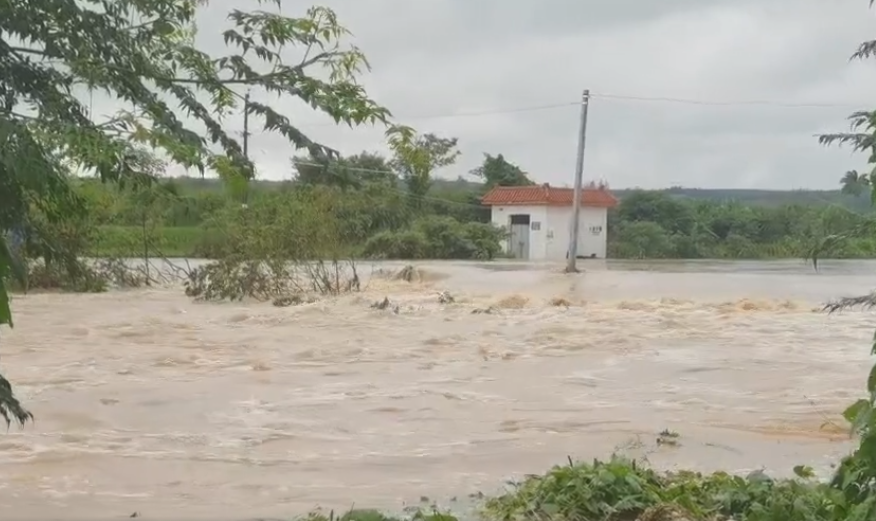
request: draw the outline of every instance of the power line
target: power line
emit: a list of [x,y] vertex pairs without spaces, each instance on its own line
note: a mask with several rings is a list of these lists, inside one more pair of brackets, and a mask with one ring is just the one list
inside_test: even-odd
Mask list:
[[593,93],[591,97],[605,99],[642,102],[656,102],[693,105],[708,106],[764,106],[790,108],[860,108],[860,104],[856,105],[847,103],[815,102],[786,102],[771,100],[714,100],[696,99],[675,97],[622,95],[602,93]]
[[[627,95],[593,92],[590,97],[598,99],[621,101],[653,103],[678,104],[698,106],[731,107],[759,106],[766,107],[804,109],[833,108],[857,109],[866,104],[841,103],[835,102],[788,102],[776,100],[733,100],[699,99],[680,97]],[[490,116],[528,112],[536,112],[566,108],[580,108],[580,101],[570,101],[549,104],[489,109],[478,111],[394,116],[395,120],[406,121],[465,118]],[[313,122],[300,125],[306,127],[327,127],[338,126],[333,122]]]
[[569,102],[520,107],[469,112],[457,112],[449,114],[425,115],[404,117],[398,118],[407,120],[430,119],[438,119],[464,117],[474,117],[524,112],[539,111],[576,106],[580,106],[580,101],[576,102]]
[[[516,107],[489,109],[480,111],[460,112],[453,112],[441,114],[425,114],[417,115],[393,116],[393,119],[400,121],[409,121],[464,118],[478,117],[509,114],[516,113],[542,111],[579,106],[581,102],[567,102],[563,103],[558,103],[537,105]],[[302,127],[337,127],[338,123],[322,121],[324,122],[314,122],[301,124]],[[263,133],[270,131],[260,131]]]

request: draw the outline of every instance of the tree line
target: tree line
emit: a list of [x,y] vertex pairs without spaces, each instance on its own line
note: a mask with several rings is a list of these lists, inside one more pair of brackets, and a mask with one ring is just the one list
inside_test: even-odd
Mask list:
[[254,220],[286,212],[293,208],[303,211],[310,199],[331,200],[329,212],[342,231],[338,250],[347,255],[380,258],[492,259],[500,255],[503,231],[491,226],[489,211],[480,204],[480,197],[494,185],[533,184],[527,174],[500,155],[485,154],[483,164],[472,172],[480,182],[436,183],[432,173],[435,169],[452,164],[458,155],[455,139],[443,139],[426,133],[403,147],[395,146],[393,158],[367,153],[327,160],[309,156],[290,159],[293,180],[276,183],[249,182],[240,188],[213,180],[193,178],[169,178],[149,186],[125,186],[103,183],[96,179],[76,179],[75,190],[85,203],[90,220],[81,222],[78,233],[90,244],[88,250],[91,255],[139,256],[148,248],[169,256],[220,258],[231,253],[227,236],[229,211],[245,207]]
[[[452,164],[458,155],[456,141],[429,134],[417,139],[405,153],[430,157],[419,170],[406,168],[402,154],[390,157],[367,152],[327,161],[308,156],[291,158],[288,181],[251,181],[243,194],[233,195],[227,185],[218,180],[193,177],[165,178],[149,188],[120,186],[93,179],[76,179],[75,189],[86,203],[89,219],[81,223],[92,254],[136,257],[142,254],[144,237],[155,252],[171,256],[218,258],[227,253],[221,211],[244,200],[250,208],[281,208],[302,194],[320,192],[333,199],[332,210],[347,232],[343,248],[348,255],[405,259],[428,258],[490,259],[502,255],[503,232],[490,227],[490,210],[479,203],[482,196],[493,186],[518,186],[535,184],[530,174],[501,154],[485,154],[482,163],[465,177],[449,180],[432,177],[434,169]],[[620,205],[609,212],[609,257],[629,259],[687,259],[710,258],[739,259],[803,257],[830,237],[850,233],[871,221],[870,210],[860,211],[860,198],[843,192],[750,192],[747,199],[727,197],[723,192],[676,188],[663,190],[618,190]],[[876,256],[876,242],[864,236],[833,244],[823,255],[838,258],[870,258]],[[436,237],[445,238],[441,245],[429,243]]]

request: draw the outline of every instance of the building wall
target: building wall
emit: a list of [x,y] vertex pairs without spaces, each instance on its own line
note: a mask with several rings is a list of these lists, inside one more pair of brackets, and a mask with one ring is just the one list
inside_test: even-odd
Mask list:
[[[517,214],[530,214],[531,223],[539,223],[536,231],[530,225],[530,260],[547,260],[558,261],[565,260],[571,235],[572,207],[526,206],[494,206],[491,213],[493,225],[509,229],[510,215]],[[605,259],[607,251],[607,212],[605,208],[582,207],[580,213],[578,256],[588,257],[594,254],[598,258]],[[504,245],[506,254],[510,245],[507,239]]]
[[[493,224],[498,227],[504,227],[506,231],[510,230],[510,216],[519,214],[530,215],[530,235],[529,239],[530,243],[530,260],[544,260],[546,253],[546,240],[548,224],[548,209],[545,205],[535,206],[512,205],[510,206],[493,206],[491,210],[491,219]],[[505,253],[508,253],[510,246],[510,237],[507,237],[503,246]],[[538,223],[536,226],[536,230],[533,229],[533,223]]]
[[[595,254],[596,258],[605,259],[607,252],[607,212],[606,208],[582,207],[579,214],[578,257],[589,257]],[[548,207],[548,219],[553,230],[553,239],[548,243],[547,256],[548,260],[565,260],[569,245],[571,234],[573,211],[572,207]]]

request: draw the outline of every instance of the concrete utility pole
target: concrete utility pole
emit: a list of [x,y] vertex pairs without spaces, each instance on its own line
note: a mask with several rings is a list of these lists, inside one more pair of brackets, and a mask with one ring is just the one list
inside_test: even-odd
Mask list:
[[249,114],[250,94],[251,93],[247,92],[244,97],[243,134],[243,154],[245,158],[249,159],[248,148],[250,134],[249,129]]
[[[246,159],[249,159],[249,139],[250,135],[249,128],[249,117],[250,97],[250,93],[248,90],[244,97],[243,134],[243,154]],[[249,191],[249,187],[248,185],[243,196],[243,207],[247,209]],[[247,182],[252,181],[249,178]]]
[[582,94],[580,126],[579,133],[575,179],[573,195],[573,216],[569,249],[566,269],[566,273],[574,273],[578,272],[576,265],[580,224],[580,215],[581,197],[583,178],[583,167],[585,148],[587,122],[590,93],[589,89],[585,89]]

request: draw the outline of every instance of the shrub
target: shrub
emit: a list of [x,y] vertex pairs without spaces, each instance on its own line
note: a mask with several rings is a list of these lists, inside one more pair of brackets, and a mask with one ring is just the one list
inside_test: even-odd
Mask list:
[[141,226],[100,226],[98,230],[93,245],[89,250],[89,254],[96,257],[116,257],[141,258],[147,255],[151,257],[209,257],[203,253],[219,250],[213,245],[223,243],[222,239],[210,234],[211,230],[195,226],[185,227],[174,227],[158,226],[144,230]]
[[463,225],[463,233],[468,239],[474,247],[471,258],[482,260],[491,260],[502,254],[502,248],[501,244],[505,237],[505,231],[496,227],[490,223],[468,222]]
[[364,254],[369,257],[376,258],[405,259],[421,259],[426,258],[429,244],[425,235],[419,231],[411,230],[403,230],[396,232],[388,231],[380,232],[366,241],[364,248]]
[[303,294],[336,295],[360,290],[360,279],[354,262],[325,261],[306,261],[291,263],[281,259],[263,260],[249,260],[238,258],[226,258],[191,270],[185,283],[185,292],[187,296],[203,301],[218,301],[225,300],[238,301],[249,298],[263,301]]
[[359,279],[354,261],[340,261],[348,247],[344,242],[344,231],[335,207],[334,193],[317,188],[309,188],[290,192],[282,192],[258,197],[252,204],[229,206],[214,216],[207,229],[213,242],[211,246],[220,260],[190,271],[186,285],[186,295],[203,300],[240,300],[246,298],[265,300],[287,297],[291,294],[312,293],[323,295],[336,295],[359,289]]
[[365,243],[364,252],[367,257],[397,259],[470,259],[489,260],[495,258],[501,251],[500,242],[504,235],[503,231],[490,224],[473,222],[461,223],[452,217],[434,216],[416,220],[410,228],[396,232],[386,231],[372,237]]
[[[507,493],[486,502],[483,511],[485,520],[508,521],[514,520],[591,521],[647,519],[688,520],[707,520],[732,519],[738,521],[839,521],[848,519],[849,508],[841,493],[825,484],[798,480],[774,480],[761,473],[753,473],[747,478],[720,472],[709,475],[691,472],[661,474],[626,458],[614,456],[609,460],[558,466],[541,476],[530,476]],[[660,512],[674,515],[657,516]]]

